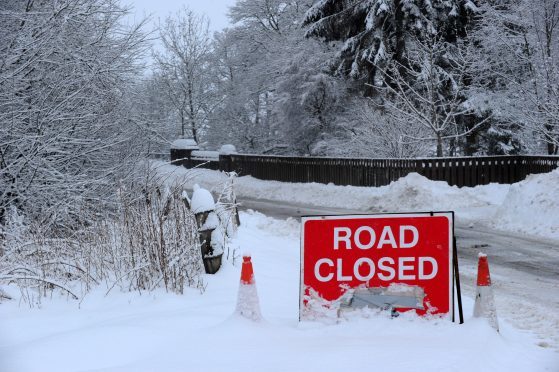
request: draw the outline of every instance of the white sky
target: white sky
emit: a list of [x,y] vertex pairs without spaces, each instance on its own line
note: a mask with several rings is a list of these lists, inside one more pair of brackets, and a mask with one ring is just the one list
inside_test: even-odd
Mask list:
[[159,18],[163,19],[185,6],[200,14],[206,14],[210,19],[210,26],[211,30],[216,31],[223,29],[229,25],[227,17],[228,9],[237,0],[124,0],[124,4],[129,4],[134,7],[136,20],[140,19],[145,15],[151,15],[152,23],[156,25]]
[[[148,26],[148,30],[154,30],[159,22],[159,20],[163,21],[167,16],[175,14],[178,10],[185,6],[199,14],[205,14],[210,20],[210,32],[219,31],[230,25],[227,16],[230,6],[234,5],[237,0],[123,0],[123,4],[129,5],[133,7],[133,12],[130,16],[130,22],[134,23],[138,22],[147,16],[151,17]],[[146,62],[149,66],[152,62],[151,55],[146,55]],[[159,42],[154,40],[152,45],[157,49],[161,48]],[[158,33],[154,32],[152,37],[157,37]]]

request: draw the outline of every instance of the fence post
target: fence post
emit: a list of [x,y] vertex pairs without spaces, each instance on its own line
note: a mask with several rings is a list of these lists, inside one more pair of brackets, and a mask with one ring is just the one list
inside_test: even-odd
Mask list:
[[231,172],[231,157],[230,155],[226,155],[220,154],[219,157],[219,170],[222,171],[227,172]]

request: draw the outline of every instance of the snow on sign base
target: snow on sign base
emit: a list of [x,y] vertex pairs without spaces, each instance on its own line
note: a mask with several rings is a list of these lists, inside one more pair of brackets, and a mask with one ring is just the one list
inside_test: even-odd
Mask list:
[[[452,317],[453,307],[452,300],[453,282],[452,257],[454,222],[453,212],[431,212],[425,213],[356,215],[302,217],[300,319],[315,318],[325,313],[325,309],[338,309],[349,306],[352,296],[368,297],[371,305],[378,306],[386,295],[386,307],[400,311],[415,310],[419,315],[432,314]],[[397,304],[413,303],[402,297],[398,301],[398,294],[404,296],[409,293],[421,293],[416,306],[408,307]],[[363,298],[354,302],[363,304]]]

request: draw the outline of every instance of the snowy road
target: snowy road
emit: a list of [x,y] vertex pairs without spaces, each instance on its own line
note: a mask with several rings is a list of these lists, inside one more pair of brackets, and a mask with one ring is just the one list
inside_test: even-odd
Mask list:
[[[473,297],[476,272],[477,254],[481,251],[488,254],[498,310],[500,314],[521,329],[531,329],[542,339],[541,346],[549,346],[559,350],[559,277],[559,242],[529,237],[516,234],[494,231],[478,224],[467,226],[455,226],[459,255],[461,280],[464,294]],[[241,198],[241,209],[253,209],[271,217],[283,219],[298,218],[303,215],[363,214],[363,211],[345,209],[298,205],[270,201],[259,199]]]
[[[475,224],[468,226],[456,226],[455,230],[458,242],[460,258],[469,261],[476,261],[478,252],[482,251],[489,254],[493,264],[514,269],[518,271],[544,278],[559,280],[559,242],[550,240],[539,239],[510,233],[491,230]],[[283,219],[290,218],[298,218],[304,215],[355,214],[361,214],[365,212],[348,209],[324,208],[313,206],[295,205],[287,203],[281,203],[259,199],[244,198],[240,201],[242,210],[253,209],[271,217]]]

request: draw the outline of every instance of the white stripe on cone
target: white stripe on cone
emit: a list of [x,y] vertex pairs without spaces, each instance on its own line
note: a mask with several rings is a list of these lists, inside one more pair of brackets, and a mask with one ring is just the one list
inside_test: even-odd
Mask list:
[[474,317],[481,317],[486,318],[491,326],[497,331],[499,331],[496,309],[494,301],[493,291],[491,286],[477,286],[476,296],[474,310]]
[[489,266],[487,257],[484,253],[479,253],[478,268],[478,274],[476,286],[476,294],[474,310],[474,317],[479,317],[486,318],[491,326],[498,332],[499,330],[495,304],[494,299],[489,270]]
[[248,319],[255,321],[260,321],[262,318],[261,314],[256,286],[254,283],[250,284],[246,284],[240,283],[239,287],[237,305],[236,310],[236,314]]
[[239,287],[236,311],[236,314],[248,319],[255,321],[260,321],[262,318],[259,303],[257,291],[255,283],[254,273],[250,255],[244,253],[241,274],[241,278]]

